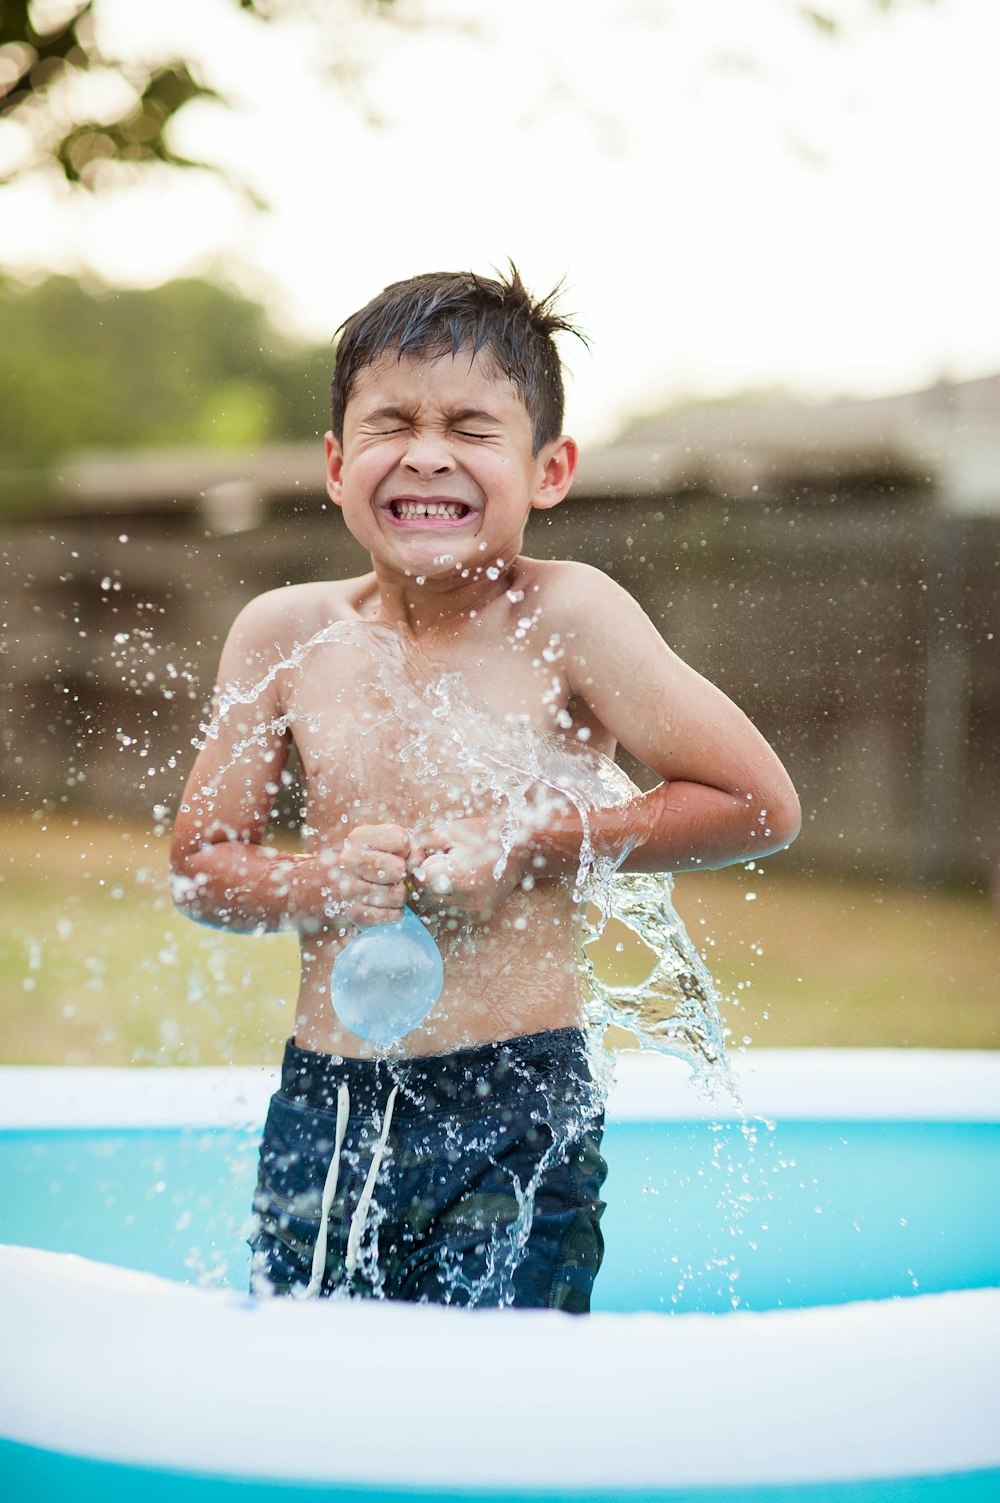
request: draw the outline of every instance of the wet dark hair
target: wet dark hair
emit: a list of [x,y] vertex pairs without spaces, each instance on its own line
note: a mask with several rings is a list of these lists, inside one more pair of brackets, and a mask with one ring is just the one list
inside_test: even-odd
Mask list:
[[534,452],[562,433],[564,394],[561,366],[553,335],[567,332],[587,342],[579,329],[553,309],[562,287],[536,301],[524,286],[512,262],[505,278],[486,279],[469,272],[424,274],[389,286],[341,325],[331,386],[331,427],[338,442],[342,442],[345,410],[359,374],[389,350],[398,356],[419,352],[431,359],[468,349],[473,357],[483,352],[497,375],[509,379],[522,397],[532,424]]

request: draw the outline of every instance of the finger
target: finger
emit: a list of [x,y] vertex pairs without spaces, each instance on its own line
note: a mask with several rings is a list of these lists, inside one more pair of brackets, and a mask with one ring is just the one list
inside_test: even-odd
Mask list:
[[410,874],[415,876],[424,861],[432,853],[432,847],[424,841],[418,842],[415,838],[411,843],[409,855],[407,861],[407,869]]
[[402,917],[403,910],[402,906],[394,907],[377,907],[366,905],[362,903],[353,903],[349,910],[349,917],[354,924],[361,928],[372,927],[397,920]]
[[442,896],[454,893],[454,874],[442,863],[434,863],[428,862],[421,880],[421,889],[424,894]]
[[365,851],[353,866],[354,873],[366,882],[384,885],[392,885],[404,883],[406,875],[406,862],[400,857],[376,851]]
[[392,854],[405,859],[409,856],[410,848],[409,832],[401,826],[392,824],[358,826],[351,833],[351,839],[374,850]]
[[369,886],[367,891],[359,895],[358,901],[372,908],[384,909],[388,907],[402,908],[406,901],[408,894],[404,883],[397,883],[390,886],[378,886],[373,884]]
[[406,902],[407,888],[405,880],[383,881],[374,878],[368,879],[357,873],[344,873],[338,882],[335,890],[330,888],[329,898],[336,903],[358,903],[364,906],[402,905]]
[[464,821],[446,821],[438,823],[432,822],[421,827],[411,834],[411,856],[422,850],[424,854],[437,853],[448,850],[468,836],[468,831],[463,826]]

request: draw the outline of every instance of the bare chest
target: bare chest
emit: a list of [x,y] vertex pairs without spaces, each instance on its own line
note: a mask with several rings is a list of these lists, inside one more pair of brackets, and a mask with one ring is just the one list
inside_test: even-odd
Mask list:
[[311,825],[328,831],[337,825],[390,822],[412,826],[425,819],[452,819],[486,813],[528,793],[537,780],[540,749],[562,741],[573,726],[566,683],[552,664],[514,653],[481,660],[469,655],[443,663],[428,661],[391,639],[376,635],[322,644],[305,656],[284,687],[287,721],[301,762]]

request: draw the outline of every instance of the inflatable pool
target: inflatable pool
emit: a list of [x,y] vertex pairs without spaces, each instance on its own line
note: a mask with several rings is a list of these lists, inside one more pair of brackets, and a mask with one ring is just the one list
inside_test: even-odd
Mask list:
[[6,1246],[0,1250],[0,1492],[11,1499],[172,1499],[499,1499],[741,1500],[992,1500],[1000,1496],[1000,1217],[1000,1059],[990,1054],[871,1051],[758,1051],[736,1062],[747,1109],[774,1123],[748,1136],[691,1093],[683,1066],[652,1056],[624,1057],[609,1108],[607,1259],[590,1319],[534,1312],[475,1312],[363,1302],[249,1301],[240,1238],[256,1133],[274,1080],[269,1071],[0,1070],[0,1193]]

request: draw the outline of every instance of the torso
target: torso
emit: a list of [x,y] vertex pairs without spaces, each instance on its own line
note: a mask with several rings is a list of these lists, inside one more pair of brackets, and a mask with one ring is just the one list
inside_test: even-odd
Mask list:
[[[337,844],[357,825],[392,823],[416,831],[430,822],[489,814],[504,807],[489,760],[494,753],[516,766],[537,747],[579,753],[581,725],[592,750],[614,752],[606,732],[571,700],[550,621],[541,632],[538,608],[549,566],[521,560],[523,600],[493,602],[508,618],[481,623],[489,654],[479,648],[474,623],[458,638],[422,638],[419,648],[370,614],[377,599],[373,578],[307,587],[319,640],[279,677],[280,702],[301,761],[307,824],[306,847],[313,851]],[[581,1014],[578,956],[580,910],[568,879],[546,879],[528,893],[516,888],[486,921],[460,925],[436,917],[428,924],[444,956],[445,990],[430,1017],[397,1047],[409,1055],[425,1055],[579,1023]],[[339,1024],[328,999],[330,972],[342,941],[303,938],[296,1043],[305,1048],[353,1056],[373,1052]]]

